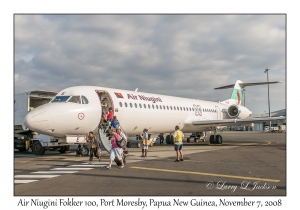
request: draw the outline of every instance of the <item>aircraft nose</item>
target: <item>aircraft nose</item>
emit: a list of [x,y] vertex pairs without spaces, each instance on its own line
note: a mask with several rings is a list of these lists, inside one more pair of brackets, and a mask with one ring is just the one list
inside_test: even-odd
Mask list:
[[31,111],[25,116],[24,123],[26,127],[33,131],[40,132],[42,132],[50,128],[51,122],[51,116],[49,112],[45,109],[40,109],[36,108],[36,110],[33,110]]

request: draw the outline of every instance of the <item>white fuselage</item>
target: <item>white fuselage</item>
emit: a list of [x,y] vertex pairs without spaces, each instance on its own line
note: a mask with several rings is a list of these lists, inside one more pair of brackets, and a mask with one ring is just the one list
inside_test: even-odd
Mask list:
[[142,133],[143,129],[147,128],[150,133],[168,133],[173,132],[177,124],[183,132],[195,132],[213,130],[208,126],[195,126],[190,123],[193,121],[220,120],[230,118],[227,113],[229,105],[215,102],[161,95],[155,94],[116,89],[92,86],[78,86],[64,89],[57,94],[57,96],[70,96],[75,95],[80,96],[84,96],[88,99],[88,104],[79,104],[71,102],[51,102],[36,108],[25,117],[25,125],[32,130],[43,134],[60,137],[64,137],[67,135],[86,135],[89,131],[93,131],[99,124],[102,114],[102,108],[98,93],[95,91],[104,91],[108,96],[115,115],[119,121],[121,126],[127,135],[136,135]]

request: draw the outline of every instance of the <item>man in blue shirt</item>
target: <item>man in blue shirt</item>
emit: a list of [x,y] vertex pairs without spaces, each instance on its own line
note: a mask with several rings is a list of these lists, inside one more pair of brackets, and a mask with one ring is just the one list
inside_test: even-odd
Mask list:
[[115,115],[111,121],[111,124],[112,128],[116,129],[117,130],[118,130],[120,122],[119,124],[119,121],[118,121],[116,116]]

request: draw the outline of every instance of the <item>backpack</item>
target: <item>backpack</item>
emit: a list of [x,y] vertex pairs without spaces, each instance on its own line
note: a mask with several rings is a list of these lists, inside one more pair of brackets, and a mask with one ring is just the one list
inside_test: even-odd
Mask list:
[[119,141],[116,141],[119,148],[124,148],[125,145],[126,147],[126,139],[122,137],[121,138]]

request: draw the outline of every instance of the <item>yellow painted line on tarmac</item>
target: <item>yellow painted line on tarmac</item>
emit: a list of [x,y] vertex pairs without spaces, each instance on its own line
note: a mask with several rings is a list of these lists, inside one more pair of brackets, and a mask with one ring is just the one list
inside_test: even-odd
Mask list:
[[262,145],[270,145],[271,143],[271,141],[264,141],[269,143],[265,144]]
[[253,180],[261,181],[272,182],[280,182],[280,180],[270,179],[261,178],[253,177],[237,176],[221,174],[206,173],[202,172],[184,171],[175,170],[161,169],[155,168],[137,167],[133,166],[129,168],[131,168],[145,170],[159,171],[164,172],[177,173],[190,174],[201,175],[208,176],[223,177],[236,179]]

